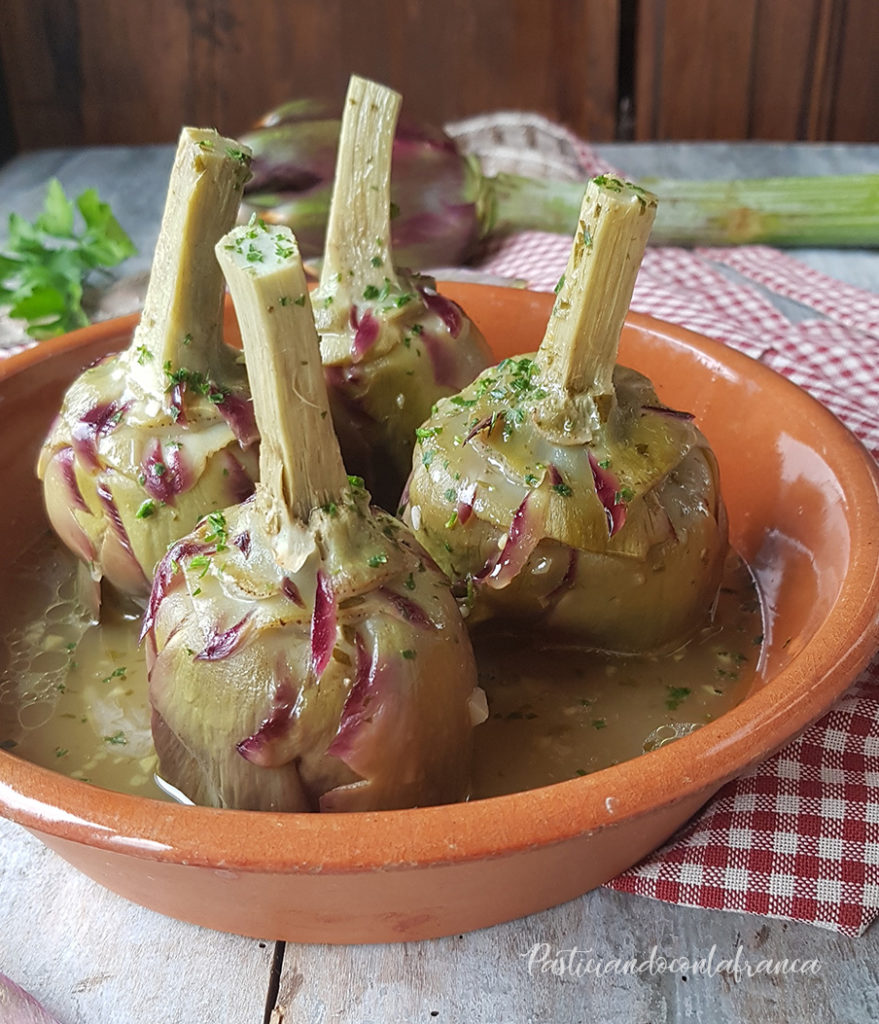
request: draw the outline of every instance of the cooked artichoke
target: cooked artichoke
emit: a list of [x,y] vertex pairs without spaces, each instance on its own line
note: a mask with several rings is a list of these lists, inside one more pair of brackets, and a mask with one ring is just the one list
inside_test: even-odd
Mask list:
[[459,800],[467,794],[472,728],[486,715],[469,638],[446,579],[399,521],[371,505],[361,480],[347,478],[333,430],[307,288],[295,242],[289,230],[256,223],[234,230],[216,249],[239,315],[261,435],[260,481],[253,499],[210,517],[173,547],[160,565],[144,622],[154,737],[162,777],[194,802],[227,807],[297,811],[342,811],[394,808]]
[[155,566],[171,542],[192,529],[204,512],[239,501],[252,492],[257,468],[256,431],[246,374],[239,354],[222,342],[224,279],[212,251],[217,241],[234,223],[243,184],[248,174],[249,156],[238,144],[211,131],[185,128],[179,140],[143,314],[128,349],[89,368],[70,386],[58,416],[44,444],[38,464],[49,519],[59,536],[91,569],[94,579],[106,579],[125,595],[146,599]]
[[664,407],[646,377],[616,364],[618,340],[655,210],[655,199],[641,189],[604,176],[588,184],[576,237],[544,338],[536,354],[504,360],[454,397],[441,399],[434,414],[420,428],[403,518],[469,601],[471,623],[528,621],[543,634],[575,639],[600,648],[624,652],[649,651],[680,640],[707,618],[719,587],[727,545],[727,526],[716,460],[690,415]]
[[416,430],[439,397],[457,392],[491,362],[490,352],[480,332],[457,305],[436,292],[435,281],[395,267],[391,247],[390,171],[394,133],[401,100],[400,94],[355,76],[351,80],[345,106],[320,284],[312,297],[333,416],[348,471],[363,476],[377,503],[395,511],[410,465]]

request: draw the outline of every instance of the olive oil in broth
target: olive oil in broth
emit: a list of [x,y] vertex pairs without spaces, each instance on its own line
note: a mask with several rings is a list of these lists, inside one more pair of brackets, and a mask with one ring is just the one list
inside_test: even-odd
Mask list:
[[10,571],[14,585],[7,588],[15,603],[1,609],[4,632],[0,660],[0,747],[39,765],[106,788],[152,797],[163,797],[154,780],[157,761],[152,742],[144,654],[138,647],[139,617],[105,606],[101,625],[96,624],[80,599],[79,568],[53,537],[49,537]]
[[481,683],[488,697],[489,719],[477,729],[472,790],[474,799],[499,795],[573,779],[654,750],[709,722],[740,702],[748,693],[759,674],[763,624],[757,590],[747,567],[736,555],[729,556],[713,619],[678,649],[655,655],[616,655],[570,646],[548,646],[538,640],[499,636],[477,640],[476,649]]
[[[508,636],[482,637],[475,643],[481,683],[489,698],[489,719],[475,731],[473,798],[485,798],[576,778],[653,750],[718,717],[746,696],[759,671],[762,622],[757,592],[746,566],[731,557],[713,621],[679,649],[656,656],[619,656],[571,646],[547,646],[532,638],[522,642]],[[94,623],[77,599],[77,568],[51,536],[16,568],[15,605],[0,610],[5,631],[0,679],[0,747],[37,764],[102,787],[168,800],[155,780],[156,756],[152,746],[144,653],[138,644],[139,619],[104,607],[101,625]]]

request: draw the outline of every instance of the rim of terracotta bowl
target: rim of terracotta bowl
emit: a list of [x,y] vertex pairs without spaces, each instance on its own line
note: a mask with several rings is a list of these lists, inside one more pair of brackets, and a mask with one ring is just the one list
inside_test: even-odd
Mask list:
[[[707,796],[733,777],[768,756],[818,718],[845,691],[879,645],[879,473],[870,454],[826,408],[790,382],[733,349],[672,324],[631,313],[628,326],[687,349],[699,360],[790,390],[786,396],[800,414],[820,422],[830,447],[835,446],[835,470],[846,482],[853,556],[832,610],[801,653],[734,709],[672,744],[588,776],[532,790],[465,803],[407,810],[320,815],[227,810],[179,805],[94,787],[0,752],[0,808],[7,817],[35,831],[140,858],[276,874],[295,872],[350,872],[405,869],[499,857],[519,851],[561,843],[668,807],[704,792]],[[63,352],[117,338],[124,343],[138,320],[136,314],[96,324],[0,361],[0,380]],[[477,297],[548,310],[552,296],[489,286],[454,284],[442,289],[464,303]]]

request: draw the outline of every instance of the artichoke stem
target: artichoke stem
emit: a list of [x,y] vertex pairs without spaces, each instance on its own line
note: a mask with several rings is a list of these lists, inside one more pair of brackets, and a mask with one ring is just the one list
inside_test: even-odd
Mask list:
[[216,246],[217,257],[231,292],[241,330],[258,428],[261,436],[259,488],[271,511],[285,513],[288,522],[306,522],[312,510],[338,501],[347,491],[348,481],[331,419],[317,336],[305,276],[295,238],[289,228],[254,222],[231,231]]
[[586,396],[597,402],[604,396],[613,395],[612,375],[617,356],[619,338],[633,292],[635,282],[656,212],[656,197],[636,186],[605,175],[589,181],[581,206],[578,225],[566,269],[557,287],[556,298],[538,356],[544,381],[562,401]]
[[357,296],[370,286],[381,288],[387,282],[399,285],[391,253],[391,209],[390,186],[393,141],[402,98],[398,92],[357,76],[351,76],[343,113],[320,285],[320,294],[331,294],[340,283],[351,286]]
[[167,196],[142,316],[130,347],[133,374],[147,393],[161,394],[167,385],[166,368],[176,371],[182,367],[210,378],[218,370],[223,346],[223,278],[212,252],[217,241],[234,225],[244,185],[249,176],[250,152],[238,143],[220,136],[216,131],[187,128],[182,129],[171,174]]

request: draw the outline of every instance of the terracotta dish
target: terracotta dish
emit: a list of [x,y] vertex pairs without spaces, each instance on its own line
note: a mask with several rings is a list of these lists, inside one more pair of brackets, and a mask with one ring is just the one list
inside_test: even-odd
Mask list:
[[[770,613],[765,681],[731,712],[670,745],[595,774],[529,792],[452,806],[382,813],[291,815],[185,807],[117,793],[72,780],[0,751],[0,812],[27,828],[70,863],[108,888],[162,913],[213,928],[262,938],[342,943],[414,940],[462,932],[519,917],[574,898],[615,875],[658,846],[723,784],[788,741],[829,707],[868,661],[879,641],[879,475],[869,453],[824,408],[784,379],[733,350],[668,324],[632,315],[623,334],[619,359],[652,377],[664,402],[694,413],[719,458],[733,544],[751,564]],[[36,539],[46,525],[34,468],[37,450],[69,381],[92,359],[127,342],[136,320],[131,317],[86,328],[0,363],[1,471],[5,496],[0,514],[6,557]],[[443,290],[464,305],[500,356],[532,350],[541,337],[553,296],[471,285],[447,285]]]

